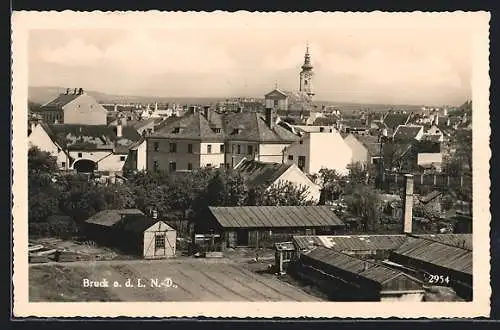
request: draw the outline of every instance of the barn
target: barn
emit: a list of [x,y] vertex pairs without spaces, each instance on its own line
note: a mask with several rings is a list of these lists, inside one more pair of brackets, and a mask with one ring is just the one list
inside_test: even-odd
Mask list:
[[116,248],[126,253],[140,256],[146,259],[151,259],[166,258],[175,256],[176,248],[176,231],[164,222],[147,216],[139,210],[135,209],[125,209],[121,210],[105,210],[97,213],[86,221],[86,233],[88,237],[100,244]]
[[243,206],[241,207],[209,207],[208,216],[197,223],[205,226],[198,226],[197,231],[215,232],[221,234],[223,247],[274,247],[274,243],[290,240],[293,235],[331,234],[342,231],[345,226],[331,207],[325,206]]
[[332,299],[343,301],[393,301],[397,300],[414,301],[422,301],[424,294],[422,282],[416,278],[395,269],[334,250],[323,247],[319,247],[300,255],[295,270],[295,274],[304,281],[315,285]]

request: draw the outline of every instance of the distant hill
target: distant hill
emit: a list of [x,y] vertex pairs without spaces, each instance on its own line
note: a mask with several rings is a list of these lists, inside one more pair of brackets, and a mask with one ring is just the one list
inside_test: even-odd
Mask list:
[[[142,103],[142,104],[158,102],[159,103],[171,103],[173,102],[183,104],[205,104],[216,103],[214,102],[225,100],[225,98],[218,98],[176,97],[139,96],[129,95],[120,95],[110,94],[87,90],[89,91],[84,91],[101,103]],[[34,103],[43,104],[55,98],[60,94],[66,92],[66,88],[60,87],[29,87],[28,92],[28,100]]]
[[[119,95],[109,94],[88,90],[87,93],[95,98],[99,103],[141,103],[143,104],[156,102],[161,103],[198,104],[207,104],[214,103],[228,99],[223,97],[219,98],[174,97]],[[365,110],[378,112],[391,110],[402,110],[410,112],[412,111],[416,112],[420,111],[421,106],[417,105],[401,105],[379,104],[367,104],[324,101],[315,101],[314,103],[321,107],[321,105],[333,106],[339,108],[341,111],[350,112]],[[55,98],[60,94],[65,92],[67,88],[59,87],[29,87],[28,92],[28,97],[29,101],[34,103],[43,104]]]

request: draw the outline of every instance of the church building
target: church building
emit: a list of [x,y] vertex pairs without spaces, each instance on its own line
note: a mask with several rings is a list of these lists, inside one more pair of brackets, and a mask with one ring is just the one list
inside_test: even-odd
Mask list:
[[309,51],[309,47],[306,47],[306,51],[303,64],[301,67],[299,86],[299,90],[294,92],[280,90],[277,85],[272,91],[265,95],[265,106],[274,110],[280,115],[286,115],[288,114],[293,115],[299,113],[306,115],[315,109],[312,101],[315,94],[313,88],[313,80],[314,74],[313,67],[311,63],[311,57]]

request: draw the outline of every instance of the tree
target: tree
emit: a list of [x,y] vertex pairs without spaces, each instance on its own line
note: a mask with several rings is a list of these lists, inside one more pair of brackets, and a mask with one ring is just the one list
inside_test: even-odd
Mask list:
[[41,150],[35,146],[28,149],[28,168],[29,174],[53,174],[58,170],[56,157],[50,155],[50,153]]
[[324,204],[326,200],[334,200],[338,199],[343,191],[346,182],[344,177],[334,169],[323,168],[319,170],[320,185],[322,189],[320,200],[320,204]]
[[307,186],[297,185],[287,181],[281,181],[269,187],[263,185],[253,188],[249,195],[249,205],[274,206],[303,206],[312,205],[313,203],[309,195]]
[[361,217],[364,231],[370,231],[375,232],[378,228],[381,211],[382,202],[380,200],[378,191],[369,186],[363,185],[358,185],[354,187],[352,194],[346,197],[346,203],[350,212],[356,216]]

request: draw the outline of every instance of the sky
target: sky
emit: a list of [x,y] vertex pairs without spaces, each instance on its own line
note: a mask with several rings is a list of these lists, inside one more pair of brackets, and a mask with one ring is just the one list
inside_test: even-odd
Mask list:
[[103,28],[58,28],[30,30],[28,45],[29,86],[77,87],[112,94],[172,97],[262,97],[277,85],[282,90],[298,90],[300,67],[304,60],[305,47],[308,43],[315,74],[313,84],[317,100],[338,102],[441,105],[462,103],[471,96],[472,54],[472,35],[465,25],[406,25],[400,21],[396,24],[352,24],[330,27],[320,21],[303,20],[299,15],[292,24],[260,24],[256,17],[251,24],[220,24],[224,17],[219,17],[218,24],[192,24],[129,28],[115,26]]

